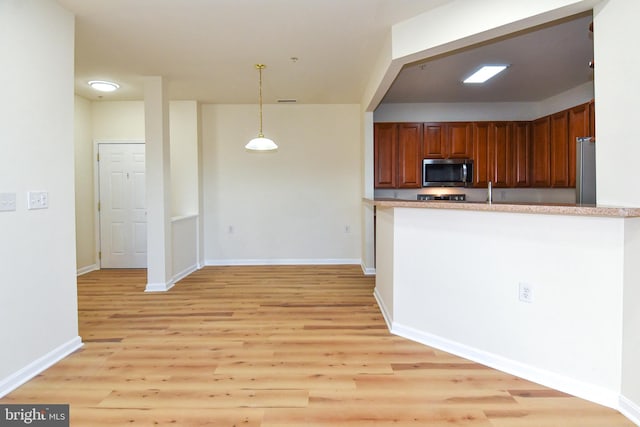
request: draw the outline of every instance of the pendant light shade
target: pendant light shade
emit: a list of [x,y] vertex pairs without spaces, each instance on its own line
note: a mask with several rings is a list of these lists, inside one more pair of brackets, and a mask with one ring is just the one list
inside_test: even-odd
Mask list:
[[255,66],[259,72],[259,132],[257,137],[249,141],[244,147],[249,150],[263,151],[274,150],[279,147],[270,139],[264,137],[262,130],[262,125],[263,121],[262,116],[262,71],[266,66],[263,64],[256,64]]

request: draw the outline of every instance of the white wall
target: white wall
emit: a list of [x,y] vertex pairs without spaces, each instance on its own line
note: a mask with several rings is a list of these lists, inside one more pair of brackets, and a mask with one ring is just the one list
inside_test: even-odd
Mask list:
[[360,156],[361,131],[358,105],[264,105],[264,134],[280,145],[276,152],[248,152],[243,146],[257,134],[257,105],[202,105],[205,248],[205,263],[360,262],[361,218],[361,186],[362,166]]
[[144,105],[143,101],[95,101],[91,103],[92,109],[92,131],[94,140],[144,140],[145,136],[145,128]]
[[598,174],[597,185],[598,203],[611,205],[640,207],[640,193],[637,189],[637,160],[640,156],[640,145],[634,123],[638,121],[637,112],[638,94],[640,94],[640,83],[637,76],[640,65],[640,55],[635,45],[637,38],[635,27],[636,20],[640,13],[640,2],[636,0],[618,0],[614,1],[602,1],[594,10],[594,28],[595,84],[597,125],[596,129],[597,151],[596,166]]
[[171,101],[170,106],[170,128],[171,196],[172,216],[178,216],[198,213],[198,105],[196,101]]
[[[0,212],[0,311],[3,325],[0,329],[0,396],[81,345],[78,335],[74,208],[74,97],[73,93],[74,55],[74,17],[53,1],[3,0],[0,4],[0,56],[4,65],[0,69],[2,92],[0,99],[0,191],[16,193],[17,207],[15,212]],[[26,210],[28,191],[48,191],[49,209]]]
[[[378,260],[393,267],[393,330],[397,333],[465,356],[564,391],[616,407],[621,385],[621,352],[625,241],[625,219],[609,218],[427,209],[396,209],[393,214],[393,258]],[[533,304],[519,301],[519,283],[527,283],[533,288]],[[381,235],[388,236],[389,221],[380,221]],[[388,294],[388,284],[381,283],[383,297]],[[386,219],[388,209],[379,209],[379,215]],[[376,289],[379,281],[388,280],[388,275],[377,278]]]
[[[75,124],[76,170],[76,220],[78,228],[77,239],[77,267],[80,272],[89,270],[96,264],[95,255],[96,250],[94,216],[95,216],[93,170],[96,163],[94,157],[94,141],[105,140],[130,140],[145,141],[145,122],[144,101],[90,101],[76,96]],[[198,213],[198,106],[196,101],[171,101],[170,107],[171,163],[172,195],[172,216],[180,216]],[[192,248],[183,248],[189,252]]]
[[593,83],[589,82],[538,102],[480,103],[415,103],[403,104],[399,103],[387,104],[382,104],[374,111],[374,122],[414,122],[447,121],[529,121],[578,105],[588,102],[594,97]]
[[76,246],[76,263],[79,274],[96,268],[96,252],[94,214],[95,209],[94,194],[93,153],[91,107],[91,101],[75,95],[75,118],[74,122],[75,170]]

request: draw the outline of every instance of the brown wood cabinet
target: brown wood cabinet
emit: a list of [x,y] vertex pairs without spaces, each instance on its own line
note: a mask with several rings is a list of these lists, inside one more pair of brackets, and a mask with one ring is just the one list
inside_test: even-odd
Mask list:
[[375,188],[420,188],[422,183],[422,159],[472,158],[474,162],[474,187],[486,187],[490,180],[495,187],[575,187],[576,137],[595,136],[595,103],[593,101],[532,121],[510,122],[441,122],[417,123],[375,123],[374,128]]
[[595,137],[596,133],[595,124],[595,102],[596,101],[592,100],[589,103],[589,131],[590,129],[589,135]]
[[374,184],[376,188],[395,188],[397,185],[397,158],[398,136],[397,134],[398,124],[394,123],[375,123],[374,128]]
[[473,131],[474,187],[486,187],[490,180],[495,187],[512,187],[518,168],[515,146],[515,142],[513,138],[514,126],[511,122],[475,122]]
[[550,118],[548,116],[532,121],[532,142],[531,155],[532,159],[531,178],[531,185],[534,187],[549,187],[551,183],[550,166]]
[[422,188],[422,175],[421,171],[422,155],[422,123],[401,123],[398,129],[398,175],[397,182],[398,188]]
[[423,123],[423,154],[425,158],[436,159],[443,159],[447,157],[448,153],[445,141],[446,129],[446,124],[442,123]]
[[550,183],[551,187],[569,187],[569,164],[568,115],[568,111],[561,111],[550,116],[550,131],[549,139],[550,151]]
[[424,123],[423,128],[423,152],[424,158],[435,159],[458,158],[471,158],[473,151],[473,143],[472,139],[473,123],[469,122],[448,122],[446,123]]
[[515,122],[513,125],[513,139],[512,144],[514,164],[512,185],[515,187],[531,187],[531,122]]
[[422,123],[375,123],[374,128],[374,188],[420,188],[422,183],[421,176],[422,146]]
[[474,179],[473,183],[474,187],[485,187],[488,185],[488,181],[492,180],[492,168],[490,144],[490,123],[486,122],[480,122],[478,123],[474,123],[473,132],[473,153],[472,158],[474,162],[473,166],[474,172]]
[[491,123],[490,132],[490,156],[493,163],[492,168],[493,175],[492,182],[496,187],[511,187],[512,185],[515,167],[515,159],[512,146],[513,145],[512,132],[513,127],[510,123],[504,122]]

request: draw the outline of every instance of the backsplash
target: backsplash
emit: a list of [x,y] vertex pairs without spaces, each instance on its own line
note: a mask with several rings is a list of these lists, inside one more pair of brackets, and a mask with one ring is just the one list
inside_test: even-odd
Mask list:
[[[575,203],[575,188],[560,188],[556,189],[542,188],[497,188],[493,187],[493,202],[532,203],[566,203],[571,204]],[[410,189],[376,189],[374,192],[374,198],[391,198],[407,200],[416,200],[418,194],[466,194],[466,201],[477,202],[483,202],[487,200],[487,188],[462,188],[440,187],[430,187],[432,188]]]

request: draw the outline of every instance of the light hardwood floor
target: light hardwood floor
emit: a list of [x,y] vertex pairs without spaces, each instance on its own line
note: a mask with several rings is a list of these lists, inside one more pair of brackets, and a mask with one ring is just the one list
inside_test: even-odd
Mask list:
[[167,293],[145,293],[145,270],[102,270],[78,277],[80,331],[84,347],[4,398],[0,403],[70,403],[71,425],[93,427],[135,425],[304,427],[365,426],[617,427],[634,425],[620,413],[422,345],[390,335],[373,297],[374,278],[365,277],[358,266],[277,266],[269,267],[207,267],[186,278]]

